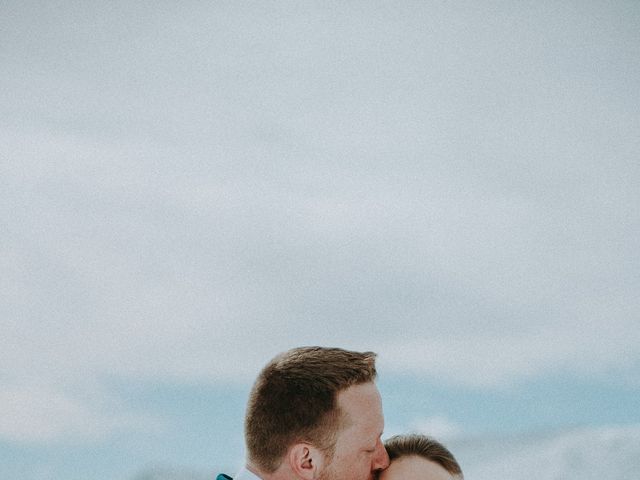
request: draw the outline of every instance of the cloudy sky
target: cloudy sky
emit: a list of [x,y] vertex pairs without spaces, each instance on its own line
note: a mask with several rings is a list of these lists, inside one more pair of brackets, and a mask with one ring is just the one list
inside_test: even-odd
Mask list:
[[640,5],[634,1],[598,2],[109,2],[105,3],[4,1],[0,7],[0,219],[0,458],[16,479],[127,479],[152,464],[180,465],[198,468],[235,467],[242,459],[242,417],[246,393],[258,369],[277,352],[305,343],[378,351],[388,433],[417,429],[450,436],[596,425],[640,424],[636,399],[640,389],[640,212]]

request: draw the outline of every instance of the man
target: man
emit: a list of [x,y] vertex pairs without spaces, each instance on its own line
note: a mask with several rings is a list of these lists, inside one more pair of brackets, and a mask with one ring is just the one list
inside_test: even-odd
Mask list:
[[375,354],[371,352],[354,352],[336,348],[303,347],[290,350],[277,356],[265,366],[259,375],[250,394],[245,421],[245,437],[247,452],[246,466],[234,480],[373,480],[375,473],[387,467],[389,459],[381,439],[384,423],[380,395],[374,382],[376,377]]

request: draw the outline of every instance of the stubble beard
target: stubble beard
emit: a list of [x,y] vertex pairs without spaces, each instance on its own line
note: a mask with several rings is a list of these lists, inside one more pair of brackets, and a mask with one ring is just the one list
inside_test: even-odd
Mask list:
[[373,473],[375,472],[369,472],[367,479],[359,479],[361,478],[356,479],[353,477],[346,477],[335,470],[334,466],[331,463],[322,473],[317,480],[376,480],[378,476]]

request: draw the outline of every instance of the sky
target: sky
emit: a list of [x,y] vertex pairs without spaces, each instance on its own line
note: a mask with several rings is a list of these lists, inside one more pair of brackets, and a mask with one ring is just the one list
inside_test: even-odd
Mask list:
[[277,353],[298,345],[328,345],[377,352],[387,434],[417,429],[446,438],[640,424],[636,398],[640,392],[640,255],[640,5],[636,2],[476,2],[63,2],[4,1],[0,6],[0,217],[0,461],[16,480],[130,479],[156,464],[206,470],[237,468],[243,459],[242,418],[247,394],[258,370]]

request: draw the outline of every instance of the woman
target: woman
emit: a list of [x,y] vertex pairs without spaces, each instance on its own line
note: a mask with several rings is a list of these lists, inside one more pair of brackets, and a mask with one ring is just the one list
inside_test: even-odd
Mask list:
[[433,439],[424,435],[410,434],[408,435],[397,435],[387,440],[384,444],[390,459],[390,466],[380,473],[379,480],[463,480],[463,475],[460,467],[452,453],[440,443]]

